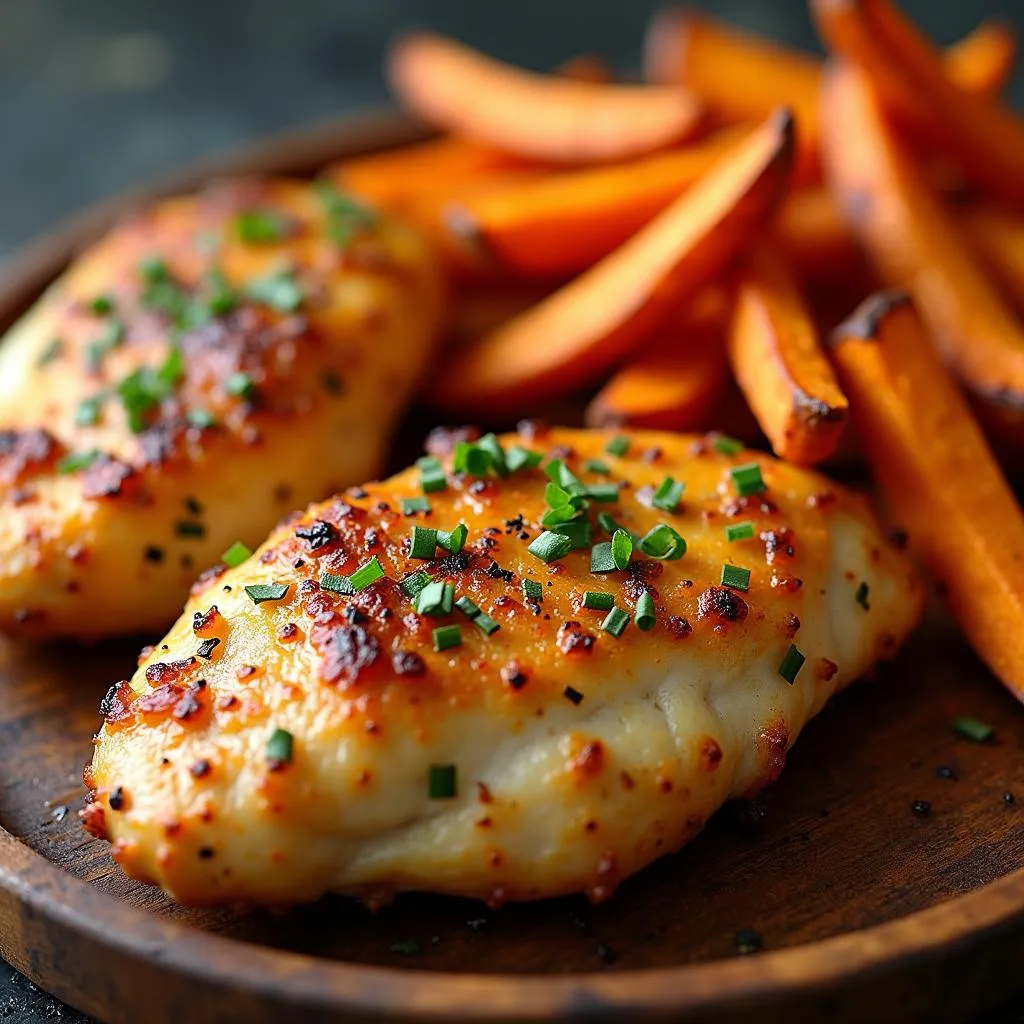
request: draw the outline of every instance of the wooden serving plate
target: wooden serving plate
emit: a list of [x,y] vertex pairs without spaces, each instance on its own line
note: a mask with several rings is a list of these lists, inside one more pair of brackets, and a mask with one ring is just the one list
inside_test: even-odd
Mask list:
[[[913,639],[895,662],[833,702],[802,736],[781,779],[757,805],[724,810],[691,846],[654,864],[598,908],[577,897],[489,911],[481,903],[410,895],[372,916],[355,901],[336,898],[280,915],[180,909],[152,889],[127,881],[76,820],[99,700],[110,683],[130,673],[141,640],[113,642],[85,649],[68,644],[31,647],[0,641],[0,953],[45,990],[104,1021],[176,1024],[356,1021],[719,1021],[756,1013],[759,1021],[960,1020],[1024,987],[1024,711],[993,681],[949,628],[934,622]],[[340,156],[409,140],[420,130],[394,114],[330,123],[275,139],[159,184],[149,195],[187,189],[214,175],[255,172],[306,173]],[[101,207],[29,249],[0,275],[0,330],[7,327],[82,245],[140,197],[128,197]],[[955,736],[950,723],[964,713],[996,725],[995,740],[982,746]],[[741,956],[735,932],[748,927],[760,933],[766,951]]]

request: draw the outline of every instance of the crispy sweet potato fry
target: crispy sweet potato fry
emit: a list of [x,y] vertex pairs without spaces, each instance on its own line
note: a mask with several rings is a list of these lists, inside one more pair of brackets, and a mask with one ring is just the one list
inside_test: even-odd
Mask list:
[[850,399],[852,418],[873,470],[901,526],[908,530],[910,541],[946,591],[950,607],[974,650],[1018,700],[1024,700],[1024,573],[1024,516],[964,399],[940,363],[906,294],[885,292],[868,299],[833,336],[832,355],[840,380]]
[[824,186],[793,191],[780,205],[776,216],[775,227],[777,238],[799,278],[807,282],[833,282],[836,278],[858,273],[864,262],[855,235],[850,229],[830,192]]
[[567,60],[558,66],[556,73],[562,76],[582,82],[599,83],[608,83],[614,81],[614,76],[610,68],[603,58],[596,54],[584,53]]
[[724,347],[726,329],[732,301],[731,290],[721,286],[709,286],[702,291],[645,346],[645,351],[617,370],[587,407],[585,419],[589,426],[625,425],[683,431],[708,429],[714,420],[713,413],[728,384],[728,366]]
[[464,284],[452,292],[444,333],[447,343],[457,347],[471,343],[540,302],[554,289],[541,283],[528,282],[524,283],[489,282],[485,283]]
[[1017,437],[1024,407],[1024,332],[1000,294],[983,273],[967,239],[934,194],[926,178],[899,147],[870,84],[856,67],[834,67],[823,85],[823,158],[839,203],[884,284],[910,290],[942,354],[968,388],[985,404],[986,420],[994,427],[1002,425]]
[[676,88],[592,83],[530,73],[493,60],[453,41],[430,33],[414,33],[396,40],[388,56],[388,75],[395,93],[410,110],[430,124],[496,148],[533,159],[567,163],[585,163],[624,159],[670,146],[690,137],[701,127],[702,107],[686,90]]
[[[771,108],[784,104],[796,112],[799,129],[796,181],[813,181],[817,175],[819,127],[818,95],[822,65],[818,57],[786,48],[691,9],[668,9],[657,12],[649,23],[645,39],[644,58],[645,78],[660,85],[677,84],[688,88],[705,102],[711,114],[724,123],[762,119]],[[960,88],[979,93],[996,94],[1008,82],[1016,55],[1016,35],[1007,24],[995,20],[984,23],[944,53],[944,71]]]
[[958,221],[985,262],[988,270],[995,278],[1006,297],[1015,307],[1019,315],[1024,315],[1024,218],[987,205],[974,204],[958,211]]
[[740,263],[735,307],[728,335],[728,355],[733,374],[750,407],[777,455],[797,464],[810,465],[822,461],[835,451],[846,420],[847,402],[821,349],[811,312],[777,245],[762,241],[751,246]]
[[983,189],[1017,207],[1024,207],[1024,121],[994,97],[970,93],[949,80],[937,49],[887,0],[812,0],[811,6],[818,28],[832,49],[862,68],[887,106],[901,114],[911,111],[915,125],[927,134],[928,140],[955,159]]
[[578,388],[595,379],[624,356],[721,269],[772,214],[791,173],[795,129],[791,113],[783,109],[772,116],[680,198],[619,249],[546,300],[482,339],[437,385],[433,397],[449,412],[490,415],[519,410],[565,388]]

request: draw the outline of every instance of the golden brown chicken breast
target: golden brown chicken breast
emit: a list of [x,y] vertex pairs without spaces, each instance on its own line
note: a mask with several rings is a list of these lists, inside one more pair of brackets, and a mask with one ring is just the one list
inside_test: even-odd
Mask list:
[[84,819],[92,833],[109,838],[123,870],[189,902],[289,903],[340,890],[374,898],[411,888],[475,896],[498,902],[586,890],[594,899],[608,895],[620,880],[693,837],[725,799],[753,793],[779,775],[790,743],[832,694],[896,648],[918,620],[922,594],[906,558],[883,538],[862,501],[820,476],[742,449],[728,438],[554,430],[456,443],[453,453],[310,508],[277,529],[253,558],[198,583],[185,612],[161,644],[143,655],[136,677],[110,689],[88,783],[94,791]]
[[81,257],[9,334],[0,347],[0,630],[91,637],[167,626],[199,569],[217,561],[233,538],[254,545],[285,511],[378,472],[391,427],[427,359],[440,311],[440,289],[430,252],[418,234],[322,185],[278,180],[226,183],[197,196],[161,202],[122,225]]

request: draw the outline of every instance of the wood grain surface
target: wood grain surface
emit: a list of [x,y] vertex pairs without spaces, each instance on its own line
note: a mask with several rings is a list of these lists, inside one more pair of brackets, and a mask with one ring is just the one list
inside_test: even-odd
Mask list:
[[[941,621],[932,621],[894,662],[832,703],[801,738],[780,781],[757,804],[727,808],[692,845],[626,882],[612,900],[596,908],[577,897],[492,911],[469,901],[406,895],[373,916],[354,901],[338,898],[282,913],[193,910],[177,907],[149,888],[127,881],[77,822],[99,699],[110,683],[131,673],[142,638],[90,647],[0,645],[0,953],[43,987],[98,1018],[112,1022],[248,1022],[400,1020],[725,1020],[757,1013],[759,1020],[959,1020],[1024,986],[1019,966],[1024,949],[1024,715]],[[393,117],[318,128],[181,176],[154,189],[162,194],[226,172],[308,170],[333,156],[411,137],[416,128]],[[0,326],[9,321],[117,211],[108,205],[36,247],[0,281]],[[996,726],[995,739],[980,745],[954,735],[952,721],[966,713]],[[420,437],[423,421],[412,421],[405,434]]]

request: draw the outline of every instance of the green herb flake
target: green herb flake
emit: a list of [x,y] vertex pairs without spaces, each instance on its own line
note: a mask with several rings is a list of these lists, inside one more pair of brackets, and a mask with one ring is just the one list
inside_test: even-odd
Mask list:
[[862,581],[859,585],[856,592],[855,597],[856,602],[866,611],[870,609],[869,600],[869,586],[866,581]]
[[250,280],[245,287],[245,293],[251,300],[284,313],[294,313],[301,307],[304,297],[303,292],[292,271],[287,268],[282,268],[272,273]]
[[585,461],[584,468],[586,471],[600,475],[610,475],[611,470],[607,463],[599,459],[590,459]]
[[75,425],[86,427],[96,425],[100,418],[103,400],[103,396],[92,396],[81,401],[76,408],[74,416]]
[[91,451],[67,454],[56,463],[57,472],[63,474],[70,474],[87,468],[100,457],[101,453],[95,449]]
[[630,617],[626,612],[619,608],[613,607],[601,624],[601,629],[616,637],[620,637],[630,622]]
[[536,537],[528,547],[528,552],[546,563],[551,563],[567,555],[573,548],[573,538],[554,532],[544,531]]
[[612,559],[617,570],[625,570],[628,566],[632,555],[633,543],[631,535],[624,530],[619,529],[612,535],[611,544]]
[[748,522],[741,522],[725,526],[724,531],[726,539],[730,543],[746,539],[750,539],[754,537],[754,527],[752,523]]
[[635,619],[637,627],[642,631],[649,631],[656,625],[656,607],[653,599],[648,591],[644,591],[641,595],[636,604]]
[[481,614],[481,609],[469,598],[465,596],[460,596],[454,603],[456,608],[470,619],[472,619]]
[[479,439],[476,443],[477,448],[488,453],[491,459],[491,465],[497,474],[502,477],[507,477],[510,473],[507,463],[507,457],[504,449],[496,435],[492,433],[488,433]]
[[217,421],[214,415],[207,410],[200,408],[193,408],[188,411],[186,415],[186,419],[190,426],[200,430],[209,429],[216,425]]
[[415,599],[422,591],[427,586],[434,581],[432,578],[425,570],[417,570],[404,577],[399,584],[403,592],[410,598]]
[[416,465],[418,470],[421,489],[426,493],[433,493],[443,491],[447,488],[447,481],[442,464],[435,458],[425,455],[417,460]]
[[230,568],[236,567],[244,562],[252,555],[252,551],[242,543],[236,540],[221,556],[221,562]]
[[115,305],[113,297],[109,293],[106,293],[95,296],[89,303],[89,310],[94,316],[101,317],[106,316],[113,312]]
[[583,594],[583,607],[589,609],[608,611],[614,607],[614,596],[610,593],[598,591],[588,591]]
[[412,515],[420,512],[427,513],[431,512],[431,506],[428,499],[422,496],[407,498],[400,498],[400,506],[404,515]]
[[268,738],[266,749],[266,759],[276,766],[284,765],[292,762],[294,754],[294,740],[291,733],[281,728],[275,728]]
[[986,743],[994,737],[994,728],[971,716],[958,716],[952,724],[953,731],[962,737],[977,743]]
[[449,764],[434,764],[429,766],[428,775],[428,794],[430,799],[446,799],[455,798],[457,791],[457,774],[455,765]]
[[559,524],[550,524],[551,533],[558,534],[569,538],[573,549],[583,549],[591,546],[591,523],[583,517]]
[[437,545],[437,530],[418,526],[414,526],[411,536],[410,557],[416,559],[434,559]]
[[324,207],[327,218],[326,234],[333,244],[340,248],[345,247],[357,233],[373,226],[377,218],[375,211],[354,198],[341,192],[329,181],[321,180],[313,183],[313,190]]
[[460,523],[450,531],[437,531],[437,544],[452,554],[457,554],[462,551],[468,537],[468,528],[462,523]]
[[417,594],[416,610],[418,614],[437,617],[449,614],[453,606],[454,588],[452,584],[441,581],[431,581]]
[[629,449],[630,443],[629,438],[623,435],[618,435],[611,438],[606,444],[604,449],[606,453],[620,457],[626,454]]
[[476,477],[482,477],[487,475],[493,466],[493,460],[490,452],[468,441],[458,441],[453,450],[453,471]]
[[727,563],[721,566],[720,585],[745,592],[749,589],[749,585],[751,573],[750,569]]
[[629,533],[610,513],[602,511],[596,516],[598,527],[611,536],[618,530],[622,530]]
[[687,549],[686,541],[677,531],[667,524],[658,524],[639,540],[639,547],[642,553],[655,559],[667,561],[676,560],[682,557]]
[[653,494],[651,500],[653,507],[669,512],[674,512],[678,506],[686,485],[677,481],[670,476],[666,476]]
[[482,612],[472,619],[474,623],[485,635],[490,636],[501,628],[499,623],[487,614]]
[[612,552],[612,546],[610,542],[601,542],[593,546],[591,550],[591,560],[590,569],[591,573],[605,573],[617,571]]
[[617,484],[611,483],[606,484],[592,484],[587,489],[586,496],[591,499],[598,502],[614,502],[618,500],[620,494],[620,490]]
[[230,374],[226,379],[224,385],[226,393],[234,397],[238,397],[248,399],[255,393],[255,385],[251,377],[246,373],[239,371]]
[[536,468],[541,462],[543,457],[540,453],[516,445],[509,448],[505,457],[506,466],[510,473],[526,469]]
[[39,355],[36,363],[37,367],[41,368],[46,366],[57,358],[63,351],[64,344],[61,338],[55,337],[50,340]]
[[386,575],[376,555],[364,563],[351,574],[350,579],[351,584],[355,591],[362,591]]
[[533,580],[527,579],[522,579],[521,584],[522,590],[526,599],[532,601],[537,601],[539,602],[543,600],[543,588],[541,584]]
[[141,367],[124,378],[117,384],[115,391],[124,408],[131,431],[138,434],[146,428],[149,414],[165,399],[169,397],[184,374],[184,360],[180,349],[173,347],[163,363],[156,371],[150,367]]
[[437,627],[432,631],[433,648],[436,652],[440,652],[461,646],[462,642],[461,627],[457,624],[450,624]]
[[804,655],[796,646],[791,644],[778,669],[779,674],[785,681],[791,685],[795,683],[796,678],[806,660]]
[[727,435],[721,434],[713,434],[711,442],[712,446],[715,451],[721,454],[728,455],[734,455],[744,450],[745,445],[740,441]]
[[235,219],[234,228],[239,240],[247,244],[264,244],[280,242],[288,233],[288,220],[276,211],[268,209],[253,209],[241,212]]
[[265,584],[245,585],[244,590],[256,605],[268,601],[277,601],[284,598],[290,588],[290,584],[277,583]]
[[734,488],[739,496],[750,496],[765,492],[766,486],[762,477],[761,465],[752,462],[731,468],[730,475]]

